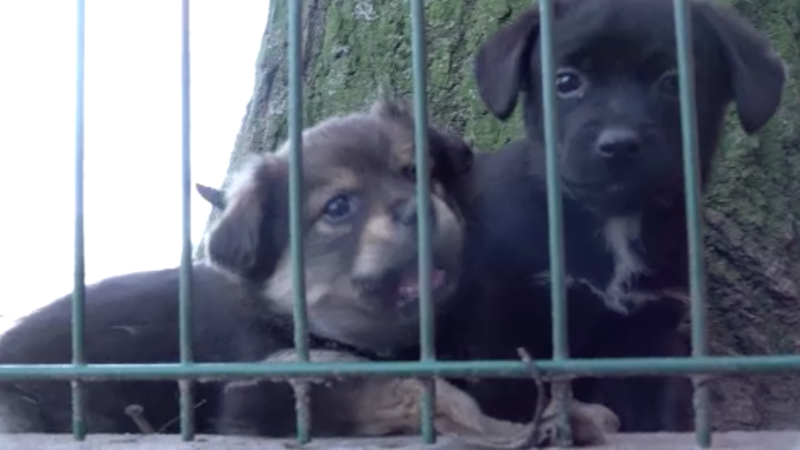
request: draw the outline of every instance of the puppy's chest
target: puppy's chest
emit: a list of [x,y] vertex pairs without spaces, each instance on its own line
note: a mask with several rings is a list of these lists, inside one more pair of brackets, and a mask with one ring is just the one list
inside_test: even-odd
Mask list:
[[632,305],[655,297],[647,282],[652,271],[643,245],[641,221],[640,216],[626,216],[607,219],[593,234],[590,242],[567,242],[567,283],[571,286],[588,288],[610,308],[620,312],[627,312]]

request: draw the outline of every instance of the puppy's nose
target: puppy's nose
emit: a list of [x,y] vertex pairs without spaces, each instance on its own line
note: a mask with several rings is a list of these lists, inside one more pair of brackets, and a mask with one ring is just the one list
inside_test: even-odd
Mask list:
[[414,226],[417,222],[417,204],[416,197],[408,200],[399,201],[395,203],[392,209],[392,216],[395,222],[407,226]]
[[638,133],[630,129],[622,128],[608,128],[601,132],[596,144],[596,150],[599,155],[605,158],[615,158],[632,156],[639,152],[641,141]]

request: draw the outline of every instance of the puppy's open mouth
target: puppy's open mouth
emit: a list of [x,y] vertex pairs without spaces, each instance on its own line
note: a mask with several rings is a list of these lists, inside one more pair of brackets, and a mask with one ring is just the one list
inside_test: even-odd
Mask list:
[[[408,301],[414,301],[419,299],[421,290],[419,274],[416,267],[402,275],[398,284],[397,293],[401,302]],[[446,274],[444,270],[435,268],[431,271],[430,278],[430,282],[431,292],[435,294],[446,285]]]
[[[420,277],[416,264],[403,270],[388,274],[379,281],[366,285],[361,285],[361,290],[367,295],[374,298],[386,306],[392,308],[403,308],[411,306],[417,303],[421,295]],[[449,278],[446,271],[440,268],[434,268],[430,275],[430,285],[431,293],[434,298],[447,288]]]

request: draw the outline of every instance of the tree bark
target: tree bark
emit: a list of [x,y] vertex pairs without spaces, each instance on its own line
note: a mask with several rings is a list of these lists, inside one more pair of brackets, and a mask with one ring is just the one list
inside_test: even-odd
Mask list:
[[[798,237],[800,185],[800,85],[792,73],[781,110],[757,137],[746,137],[739,128],[733,108],[705,204],[710,336],[713,354],[740,355],[797,353],[800,346],[800,293],[796,280],[800,277],[800,241]],[[304,16],[304,119],[306,126],[328,116],[365,108],[384,89],[410,96],[412,89],[409,1],[393,0],[306,0]],[[530,0],[441,0],[426,2],[429,73],[429,108],[431,119],[451,127],[471,140],[478,150],[493,150],[522,133],[519,117],[502,124],[486,112],[478,98],[472,77],[473,51],[493,30],[531,4]],[[243,153],[272,151],[287,135],[286,0],[274,0],[258,61],[256,84],[230,159],[229,173],[236,169]],[[800,377],[787,375],[731,377],[714,382],[715,426],[719,429],[783,428],[797,425],[800,408]],[[800,4],[795,0],[728,0],[768,34],[791,68],[800,66]]]

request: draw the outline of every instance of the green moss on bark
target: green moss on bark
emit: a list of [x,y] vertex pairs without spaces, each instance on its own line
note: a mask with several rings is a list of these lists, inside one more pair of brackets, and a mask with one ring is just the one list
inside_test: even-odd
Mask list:
[[[749,138],[740,130],[734,110],[729,116],[728,129],[715,169],[713,183],[706,199],[707,244],[711,336],[714,352],[718,354],[768,354],[797,353],[800,342],[800,333],[797,326],[800,315],[796,280],[800,279],[800,265],[796,256],[800,250],[797,227],[800,217],[800,129],[800,86],[793,72],[786,87],[783,104],[779,112],[760,134]],[[727,428],[781,428],[796,425],[797,414],[800,410],[800,398],[789,393],[800,390],[800,381],[796,377],[795,376],[736,377],[718,382],[715,391],[718,425]],[[800,3],[792,0],[736,0],[730,2],[769,36],[790,67],[797,67],[800,62]]]

